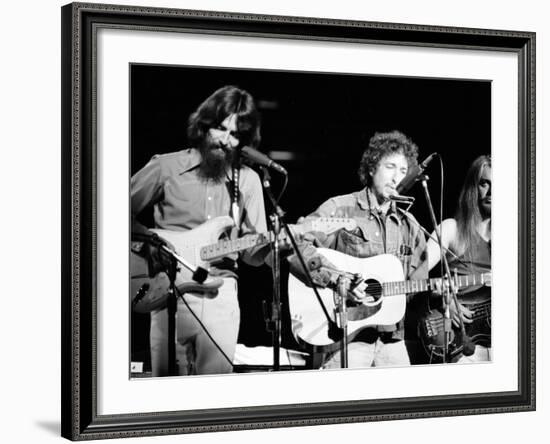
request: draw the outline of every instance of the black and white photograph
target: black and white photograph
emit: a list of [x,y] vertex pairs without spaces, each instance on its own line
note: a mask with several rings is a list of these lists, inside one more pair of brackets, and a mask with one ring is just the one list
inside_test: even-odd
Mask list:
[[130,255],[131,377],[149,377],[283,371],[491,362],[491,81],[288,71],[131,64],[130,69],[130,102],[131,176],[130,180],[131,242]]

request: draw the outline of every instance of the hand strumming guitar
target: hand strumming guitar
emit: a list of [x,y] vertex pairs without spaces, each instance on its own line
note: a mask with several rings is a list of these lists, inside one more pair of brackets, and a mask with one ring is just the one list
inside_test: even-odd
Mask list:
[[[460,324],[460,316],[465,324],[469,324],[473,322],[472,318],[473,312],[457,301],[455,301],[455,298],[451,298],[450,311],[451,318],[454,326],[459,328]],[[448,290],[450,290],[450,286],[448,280],[445,278],[435,282],[435,287],[432,291],[432,294],[437,297],[443,298],[444,293]]]

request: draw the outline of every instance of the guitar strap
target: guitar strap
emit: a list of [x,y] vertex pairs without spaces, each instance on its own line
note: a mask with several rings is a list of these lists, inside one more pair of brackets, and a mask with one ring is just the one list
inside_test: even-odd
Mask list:
[[231,215],[233,218],[236,227],[240,230],[240,219],[239,196],[239,188],[240,170],[237,166],[233,165],[232,170],[232,177],[231,208]]
[[225,184],[230,197],[230,204],[229,215],[233,220],[235,228],[231,230],[232,234],[241,237],[242,233],[242,223],[245,219],[246,213],[246,209],[242,207],[243,200],[241,195],[239,183],[240,183],[240,168],[238,163],[232,166],[231,177],[226,173],[226,180]]
[[[232,163],[232,182],[231,205],[231,215],[232,217],[239,236],[241,235],[241,228],[242,212],[239,206],[239,198],[240,192],[239,188],[240,176],[241,160],[240,149],[235,149],[235,156]],[[234,111],[237,116],[243,111],[244,103],[244,95],[240,95],[239,100]],[[239,125],[238,119],[236,120],[238,127]]]

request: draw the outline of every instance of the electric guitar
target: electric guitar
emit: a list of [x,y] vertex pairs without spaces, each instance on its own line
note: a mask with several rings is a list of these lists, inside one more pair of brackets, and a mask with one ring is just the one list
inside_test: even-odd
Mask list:
[[[489,277],[485,284],[487,286],[475,291],[457,296],[458,302],[468,309],[473,312],[470,323],[464,323],[466,339],[460,329],[453,324],[448,343],[446,361],[452,361],[464,351],[464,343],[467,341],[487,347],[491,347],[491,291],[490,272]],[[430,311],[419,320],[418,327],[419,338],[428,357],[430,363],[442,362],[445,355],[445,344],[444,317],[442,311],[435,309]]]
[[[406,305],[406,294],[426,291],[435,288],[436,281],[441,281],[441,278],[405,281],[402,264],[395,255],[384,254],[367,258],[357,258],[331,249],[317,248],[318,252],[331,262],[337,270],[342,270],[350,276],[360,276],[359,282],[355,282],[355,298],[348,298],[346,304],[348,338],[350,342],[363,328],[380,325],[389,325],[397,323],[404,317]],[[301,346],[317,352],[332,352],[338,349],[340,340],[329,334],[330,323],[322,307],[311,289],[290,273],[288,285],[289,306],[291,321],[291,327],[294,337]],[[333,289],[319,288],[318,292],[331,321],[336,322],[336,307]],[[484,284],[490,275],[459,276],[456,283],[458,288]]]
[[[220,236],[234,225],[233,219],[228,216],[221,216],[212,219],[191,230],[185,231],[176,231],[161,229],[155,229],[151,230],[174,246],[175,252],[189,262],[198,267],[209,269],[211,264],[228,255],[253,247],[267,245],[273,241],[274,235],[271,231],[262,233],[249,235],[235,240],[219,240]],[[130,302],[134,311],[141,313],[147,313],[165,306],[168,295],[170,284],[168,277],[164,272],[158,273],[154,278],[149,278],[147,260],[139,255],[138,251],[132,248],[130,259]],[[315,218],[298,225],[291,225],[292,231],[296,234],[317,231],[329,234],[343,228],[353,230],[356,226],[355,220],[348,218]],[[192,292],[202,294],[206,297],[215,297],[218,289],[222,284],[221,279],[209,278],[202,284],[193,281],[191,272],[181,266],[176,275],[176,285],[180,293]],[[286,234],[282,232],[278,235],[281,240],[286,239]]]

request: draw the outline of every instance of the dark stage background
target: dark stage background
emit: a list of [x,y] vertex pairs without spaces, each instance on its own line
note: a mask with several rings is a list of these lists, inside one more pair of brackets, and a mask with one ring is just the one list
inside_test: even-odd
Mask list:
[[[356,171],[362,154],[372,134],[397,129],[410,136],[420,149],[419,162],[435,151],[442,155],[444,166],[444,194],[443,217],[452,217],[462,182],[469,164],[479,155],[489,153],[491,141],[491,86],[489,81],[474,81],[336,74],[141,65],[132,65],[130,69],[131,83],[131,175],[141,168],[154,154],[177,151],[186,147],[186,119],[206,97],[221,86],[232,84],[247,89],[256,100],[262,116],[262,141],[260,149],[282,164],[289,172],[288,186],[279,204],[287,212],[286,221],[292,223],[313,211],[327,198],[361,189]],[[239,300],[242,314],[239,341],[249,346],[271,344],[271,334],[266,331],[262,310],[263,301],[270,301],[272,290],[271,270],[267,267],[253,268],[241,263]],[[132,315],[132,359],[148,361],[148,315]],[[289,326],[286,287],[287,267],[282,263],[283,336],[282,347],[296,348]],[[408,194],[417,197],[412,212],[423,226],[433,231],[420,185],[416,185]],[[440,171],[438,162],[433,160],[428,169],[431,196],[439,218]],[[276,194],[282,189],[282,179],[273,173],[272,186]],[[293,153],[293,160],[282,160],[277,152]],[[267,212],[271,210],[266,199]]]

